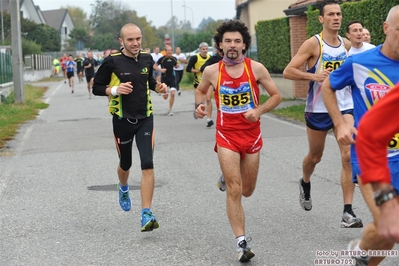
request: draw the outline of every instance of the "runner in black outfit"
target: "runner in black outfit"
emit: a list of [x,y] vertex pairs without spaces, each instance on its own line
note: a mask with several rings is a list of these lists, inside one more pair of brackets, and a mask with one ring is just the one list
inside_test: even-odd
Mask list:
[[[167,46],[165,47],[166,55],[160,58],[154,65],[154,70],[158,70],[162,73],[161,77],[161,81],[165,83],[169,88],[170,97],[169,104],[169,109],[166,115],[173,116],[172,109],[174,102],[176,90],[176,79],[174,71],[174,68],[180,66],[177,62],[177,57],[176,59],[173,55],[173,51],[171,46]],[[165,101],[168,97],[168,94],[163,94]]]
[[141,231],[152,231],[160,226],[150,209],[152,202],[154,187],[153,154],[154,143],[153,126],[153,109],[149,89],[163,94],[168,90],[165,83],[157,83],[153,76],[153,61],[151,55],[144,53],[140,53],[142,37],[140,28],[134,24],[130,23],[124,25],[121,29],[119,41],[123,47],[120,53],[112,54],[106,58],[98,70],[94,79],[93,94],[101,96],[112,95],[109,105],[109,110],[113,117],[113,128],[114,136],[120,161],[117,168],[117,172],[119,179],[119,204],[124,211],[128,211],[132,208],[129,193],[128,179],[132,160],[132,146],[134,137],[136,137],[136,143],[140,156],[142,173],[141,186],[142,211],[141,222]]
[[84,60],[83,65],[83,66],[85,70],[85,74],[87,82],[87,87],[89,94],[89,98],[91,98],[91,92],[93,85],[93,81],[95,72],[95,68],[98,64],[96,60],[93,58],[93,54],[92,51],[89,51],[87,55],[89,56]]

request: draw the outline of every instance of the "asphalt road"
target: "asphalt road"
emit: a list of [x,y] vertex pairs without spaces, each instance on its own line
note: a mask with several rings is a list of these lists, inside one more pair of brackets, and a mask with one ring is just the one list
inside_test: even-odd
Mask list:
[[[107,99],[103,97],[88,98],[86,84],[77,84],[73,95],[66,83],[59,82],[43,84],[50,87],[44,98],[50,105],[35,120],[24,125],[14,141],[8,143],[9,148],[0,155],[0,265],[240,265],[236,259],[235,240],[226,215],[225,194],[219,191],[216,184],[220,171],[214,147],[214,128],[205,128],[206,120],[193,120],[193,91],[183,91],[182,96],[176,97],[174,116],[166,116],[168,102],[153,93],[155,124],[155,151],[154,155],[156,183],[152,210],[159,220],[160,228],[150,233],[140,233],[140,196],[139,192],[140,168],[137,149],[133,149],[133,162],[130,179],[133,206],[130,212],[123,212],[118,204],[116,167],[118,160],[112,136],[111,117],[107,111]],[[348,241],[361,237],[362,229],[341,229],[342,195],[339,181],[340,169],[340,156],[335,140],[331,137],[327,138],[325,153],[312,178],[313,210],[307,213],[300,208],[298,200],[298,177],[301,173],[302,160],[307,151],[305,126],[280,120],[267,114],[262,117],[262,128],[264,141],[257,187],[253,195],[243,200],[246,217],[247,236],[252,237],[251,245],[256,255],[249,265],[314,265],[316,259],[333,258],[336,252],[345,251]],[[371,216],[357,188],[354,201],[354,211],[366,224],[371,220]],[[399,265],[398,256],[386,260],[382,265]]]

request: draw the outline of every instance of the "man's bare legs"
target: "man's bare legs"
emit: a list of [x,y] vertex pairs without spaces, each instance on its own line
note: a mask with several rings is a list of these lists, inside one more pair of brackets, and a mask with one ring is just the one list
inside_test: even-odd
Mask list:
[[[342,166],[341,173],[341,189],[342,187],[344,205],[351,204],[352,204],[353,200],[355,185],[352,180],[352,172],[350,160],[350,146],[348,145],[342,145],[337,142],[338,143],[341,155]],[[353,126],[354,122],[353,116],[349,114],[347,114],[343,116],[346,122],[352,126]]]
[[174,103],[176,90],[175,88],[174,88],[170,90],[170,94],[169,105],[169,111],[172,112],[172,108]]
[[154,174],[154,170],[152,169],[144,169],[146,170],[142,170],[141,191],[142,204],[142,208],[150,208],[152,203],[154,188],[155,183]]
[[320,162],[322,157],[325,145],[325,141],[328,131],[320,131],[311,129],[307,126],[307,135],[308,139],[309,151],[305,158],[304,158],[302,166],[303,174],[302,178],[305,183],[309,183],[311,175],[314,171],[316,164]]
[[242,196],[247,197],[251,196],[255,188],[256,184],[259,166],[259,159],[260,155],[259,153],[253,154],[246,154],[245,158],[242,161],[239,153],[218,146],[218,155],[221,168],[226,185],[226,191],[227,195],[226,202],[227,214],[233,231],[236,237],[243,236],[245,235],[245,216],[241,201]]
[[89,95],[89,98],[91,98],[92,93],[91,91],[93,86],[94,78],[95,77],[91,78],[89,82],[87,82],[87,87]]
[[118,165],[117,169],[117,173],[118,175],[119,181],[122,186],[126,186],[128,183],[128,179],[130,171],[130,170],[125,171]]
[[[307,128],[307,132],[309,147],[309,154],[304,158],[303,165],[303,181],[300,196],[300,202],[303,208],[308,211],[312,209],[312,202],[310,198],[310,178],[315,168],[316,164],[320,162],[325,148],[325,141],[328,131],[319,131]],[[342,145],[338,144],[340,150],[342,167],[341,170],[341,187],[343,195],[344,209],[343,218],[341,222],[341,227],[346,227],[344,228],[352,227],[356,228],[363,227],[362,221],[354,215],[352,208],[352,204],[355,186],[352,181],[352,174],[350,160],[350,146],[346,145]],[[352,126],[354,122],[353,116],[350,114],[343,115],[346,122]]]
[[74,93],[74,76],[73,76],[69,78],[69,84],[71,88],[71,92]]

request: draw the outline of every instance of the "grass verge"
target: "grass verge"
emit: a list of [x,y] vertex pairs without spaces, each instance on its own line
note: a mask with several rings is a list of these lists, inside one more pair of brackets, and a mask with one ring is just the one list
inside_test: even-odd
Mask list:
[[43,95],[47,89],[43,87],[37,87],[30,85],[25,84],[24,89],[25,103],[14,103],[14,95],[13,93],[0,104],[0,149],[5,148],[7,141],[12,140],[15,135],[19,129],[20,125],[30,120],[35,119],[39,111],[48,107],[48,104],[44,103],[42,99]]
[[[270,112],[280,118],[282,118],[288,121],[291,121],[304,123],[306,122],[304,118],[304,116],[305,104],[301,104],[299,105],[291,105],[293,106],[283,108],[275,109]],[[261,104],[265,102],[269,97],[265,95],[260,95],[260,102]],[[283,99],[283,101],[290,101],[294,99],[292,99]]]

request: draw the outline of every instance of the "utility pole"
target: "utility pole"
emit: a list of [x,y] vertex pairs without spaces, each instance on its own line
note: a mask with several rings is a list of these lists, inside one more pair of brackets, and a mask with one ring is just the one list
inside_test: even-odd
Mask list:
[[186,17],[186,11],[185,4],[185,0],[183,0],[184,14],[184,24],[186,29],[186,22],[187,24]]
[[3,6],[3,2],[4,1],[0,0],[1,8],[1,21],[2,37],[2,45],[4,45],[4,19],[3,17],[4,13]]
[[173,52],[175,48],[174,31],[175,26],[174,23],[173,7],[173,0],[171,0],[171,9],[172,25],[172,48]]
[[16,103],[24,103],[24,94],[23,71],[22,48],[20,20],[20,0],[11,0],[10,4],[11,28],[12,50],[13,80],[14,94],[14,98]]

